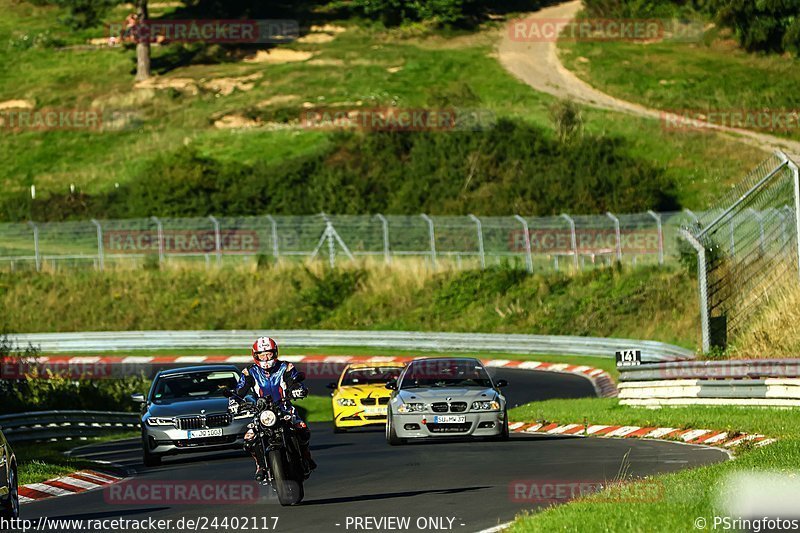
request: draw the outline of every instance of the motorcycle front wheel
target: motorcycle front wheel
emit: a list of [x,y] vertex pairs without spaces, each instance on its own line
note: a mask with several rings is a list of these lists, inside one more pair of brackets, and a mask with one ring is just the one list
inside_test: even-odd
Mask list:
[[297,469],[288,468],[285,460],[284,453],[280,450],[270,450],[268,454],[268,464],[273,476],[273,487],[277,493],[280,504],[284,506],[296,505],[301,502],[304,496],[303,481],[292,476],[292,471]]

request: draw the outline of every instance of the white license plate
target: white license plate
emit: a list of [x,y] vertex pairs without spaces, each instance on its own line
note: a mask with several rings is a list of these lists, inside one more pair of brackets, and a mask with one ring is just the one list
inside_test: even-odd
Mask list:
[[383,407],[369,407],[365,408],[364,413],[368,415],[386,415],[387,411],[387,407],[381,406]]
[[189,439],[200,438],[215,437],[222,436],[223,432],[222,428],[216,428],[213,429],[192,430],[188,432]]
[[451,424],[466,423],[466,416],[459,416],[445,415],[443,416],[434,416],[433,423],[440,424],[448,424],[453,423]]

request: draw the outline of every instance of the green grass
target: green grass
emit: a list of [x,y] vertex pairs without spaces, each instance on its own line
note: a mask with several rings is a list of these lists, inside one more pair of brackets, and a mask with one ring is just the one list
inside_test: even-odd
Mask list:
[[305,421],[310,423],[317,422],[327,422],[333,420],[333,414],[331,396],[322,396],[310,395],[304,399],[294,403],[300,412],[301,416]]
[[[2,318],[0,329],[17,332],[191,329],[302,329],[393,330],[556,334],[651,339],[692,347],[696,339],[696,304],[693,281],[681,270],[646,267],[596,270],[577,274],[529,274],[520,270],[501,268],[433,273],[380,267],[320,271],[319,277],[310,276],[299,266],[255,271],[230,269],[214,270],[115,271],[102,273],[91,271],[0,273],[0,307],[15,310]],[[270,298],[247,297],[260,294],[264,287],[270,287]]]
[[[619,41],[593,42],[559,42],[561,58],[567,67],[592,85],[614,96],[658,109],[671,110],[796,110],[800,104],[800,97],[795,89],[800,79],[800,59],[783,56],[747,53],[712,30],[703,42],[690,43],[668,42],[645,44]],[[800,140],[800,132],[796,126],[788,132],[773,132]]]
[[[204,79],[262,74],[250,91],[237,90],[226,97],[207,90],[193,96],[165,90],[135,91],[132,86],[133,51],[120,48],[91,50],[40,48],[21,49],[0,46],[0,64],[13,64],[0,80],[0,101],[26,97],[38,105],[65,108],[96,106],[113,109],[133,106],[141,111],[144,123],[135,131],[105,132],[56,131],[0,134],[0,158],[7,162],[0,171],[0,183],[6,191],[22,190],[35,182],[40,195],[65,192],[71,182],[84,192],[99,193],[137,179],[157,153],[166,153],[188,145],[223,161],[280,165],[292,157],[320,153],[331,143],[332,133],[311,131],[271,131],[267,129],[224,131],[213,127],[213,117],[256,109],[257,104],[277,95],[297,95],[292,103],[267,105],[258,112],[279,113],[288,108],[297,112],[304,103],[376,106],[425,107],[468,86],[478,100],[470,105],[488,109],[500,116],[515,117],[550,129],[549,108],[554,99],[535,92],[505,72],[492,55],[499,32],[494,26],[475,34],[419,35],[361,27],[345,21],[349,29],[328,44],[291,44],[292,49],[316,52],[313,62],[273,64],[235,62],[175,67],[165,77]],[[707,199],[733,181],[763,156],[759,151],[712,135],[692,136],[661,131],[658,121],[633,118],[623,114],[586,110],[586,132],[623,138],[629,154],[660,167],[678,183],[681,203],[691,208],[702,207]],[[5,16],[0,26],[0,42],[49,29],[68,45],[104,35],[103,27],[73,35],[55,21],[61,12],[10,0],[0,0]],[[166,62],[174,49],[154,46],[154,62]],[[116,10],[112,18],[118,20],[125,12]],[[403,69],[392,74],[386,69],[399,66]]]
[[727,407],[694,407],[647,410],[620,406],[617,399],[582,399],[578,400],[553,400],[525,405],[514,409],[509,414],[512,421],[544,420],[567,423],[612,424],[724,430],[760,433],[779,438],[777,442],[762,448],[739,447],[736,460],[656,477],[646,482],[648,487],[657,487],[656,497],[628,503],[625,495],[631,493],[631,486],[614,486],[603,492],[535,514],[521,513],[510,529],[513,533],[535,531],[684,531],[693,529],[694,518],[702,516],[709,520],[721,512],[714,507],[714,498],[726,475],[733,472],[753,470],[771,470],[789,473],[800,461],[800,441],[795,430],[800,416],[795,408],[787,410]]
[[97,468],[97,463],[84,459],[69,457],[64,453],[78,446],[132,437],[138,434],[128,432],[81,440],[61,440],[53,442],[20,443],[12,445],[18,462],[19,484],[35,483],[66,475],[78,470],[90,468]]

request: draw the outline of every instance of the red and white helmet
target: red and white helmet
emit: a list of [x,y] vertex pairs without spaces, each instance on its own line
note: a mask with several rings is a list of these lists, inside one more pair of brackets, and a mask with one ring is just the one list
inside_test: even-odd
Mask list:
[[252,347],[252,354],[253,358],[257,363],[261,363],[258,358],[259,353],[268,353],[268,363],[277,360],[278,354],[278,346],[274,339],[267,337],[259,337],[254,343]]

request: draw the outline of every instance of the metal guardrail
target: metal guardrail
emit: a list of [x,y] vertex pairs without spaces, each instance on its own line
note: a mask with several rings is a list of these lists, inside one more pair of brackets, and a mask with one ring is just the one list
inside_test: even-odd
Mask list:
[[694,379],[707,380],[738,379],[781,378],[800,377],[800,359],[780,359],[772,360],[759,360],[699,361],[666,362],[619,368],[621,382],[676,380]]
[[67,410],[65,411],[45,411],[20,413],[0,416],[0,426],[6,438],[12,442],[87,437],[111,433],[138,429],[140,422],[140,415],[136,413],[97,411],[85,411]]
[[394,331],[289,330],[252,330],[248,331],[145,331],[9,334],[9,340],[19,346],[31,344],[40,348],[46,353],[106,352],[139,350],[232,348],[246,350],[258,336],[270,335],[285,347],[361,347],[397,349],[406,352],[418,350],[475,352],[480,351],[537,354],[549,354],[614,357],[616,350],[630,349],[641,350],[644,362],[660,362],[690,359],[695,356],[691,350],[660,342],[628,339],[514,334],[450,333]]

